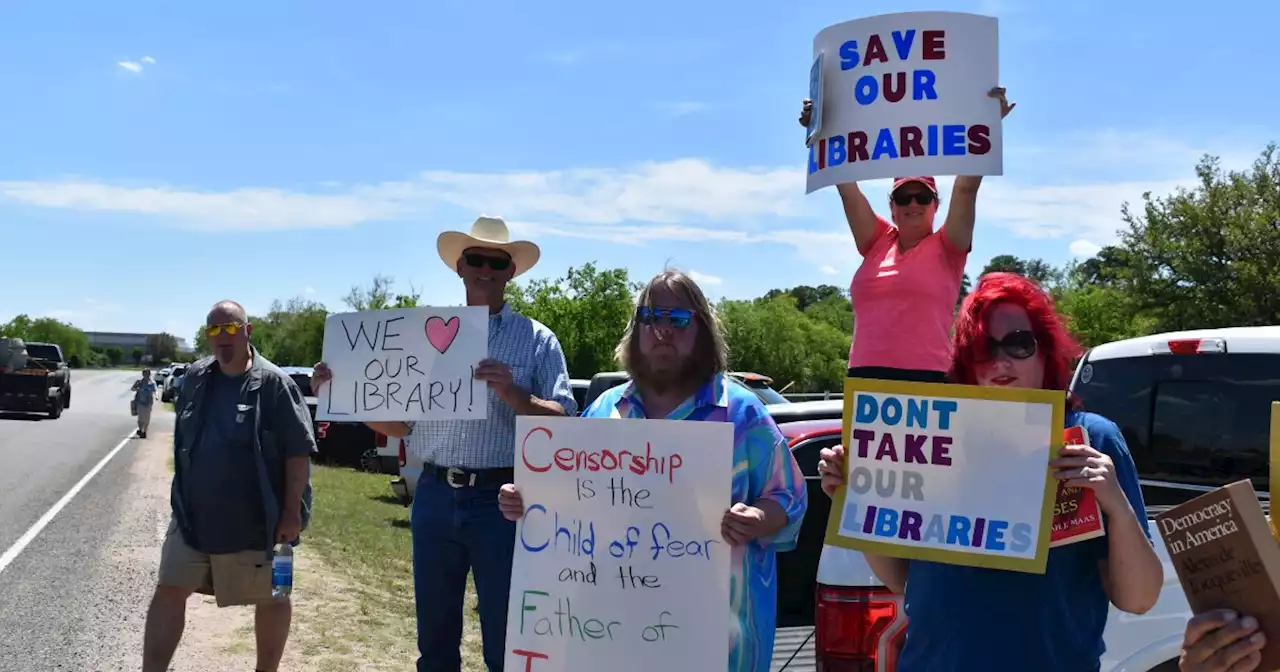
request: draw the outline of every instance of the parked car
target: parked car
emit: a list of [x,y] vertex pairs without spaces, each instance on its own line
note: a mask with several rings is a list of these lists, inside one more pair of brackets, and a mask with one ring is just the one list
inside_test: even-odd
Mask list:
[[588,379],[572,379],[571,382],[573,392],[577,406],[577,414],[580,416],[586,407],[585,402],[591,381]]
[[168,370],[164,384],[161,390],[161,402],[173,402],[180,380],[184,375],[187,368],[187,364],[172,364]]
[[27,342],[14,338],[5,338],[0,349],[0,386],[0,411],[45,412],[50,419],[58,419],[71,402],[71,373],[60,346],[49,343]]
[[[1086,407],[1119,425],[1136,464],[1150,516],[1211,489],[1247,477],[1252,480],[1265,508],[1269,510],[1270,402],[1280,399],[1280,327],[1244,327],[1167,333],[1109,343],[1090,350],[1078,365],[1070,388]],[[817,450],[840,442],[839,402],[805,402],[770,410],[790,442],[809,486],[810,500],[797,549],[779,557],[779,631],[774,661],[796,657],[785,669],[792,672],[850,669],[892,672],[905,635],[906,617],[901,596],[887,590],[870,569],[862,553],[822,544],[831,501],[821,494],[816,470]],[[1164,587],[1155,608],[1139,616],[1111,609],[1104,634],[1106,649],[1100,669],[1113,672],[1175,672],[1189,607],[1154,520],[1149,523],[1157,554],[1164,564]],[[806,408],[825,418],[802,420]]]
[[282,366],[281,368],[299,387],[309,408],[318,449],[317,462],[342,465],[376,473],[396,473],[399,469],[394,459],[383,459],[379,454],[378,446],[380,441],[385,443],[386,438],[361,422],[315,421],[318,398],[312,394],[310,383],[313,367]]

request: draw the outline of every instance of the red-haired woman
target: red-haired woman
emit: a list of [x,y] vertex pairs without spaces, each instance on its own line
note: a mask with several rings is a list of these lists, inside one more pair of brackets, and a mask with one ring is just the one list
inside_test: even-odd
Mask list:
[[[1132,459],[1117,426],[1103,417],[1083,411],[1071,396],[1065,426],[1083,425],[1092,446],[1065,446],[1051,465],[1056,479],[1094,491],[1106,522],[1106,536],[1051,549],[1044,575],[866,555],[875,574],[892,590],[903,594],[908,621],[905,645],[898,664],[898,672],[937,672],[1003,669],[1082,672],[1099,669],[1109,602],[1125,612],[1144,613],[1155,605],[1163,579],[1162,567],[1153,549],[1143,500]],[[963,384],[1067,391],[1072,361],[1079,351],[1046,292],[1031,280],[1008,272],[983,275],[976,289],[964,300],[955,328],[951,380]],[[844,484],[843,448],[823,450],[819,468],[828,496]]]

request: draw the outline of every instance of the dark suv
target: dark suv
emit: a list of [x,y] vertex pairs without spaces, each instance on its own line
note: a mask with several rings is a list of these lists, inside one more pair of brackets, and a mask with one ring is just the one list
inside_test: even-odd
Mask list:
[[1280,326],[1227,328],[1167,333],[1114,342],[1092,348],[1080,362],[1070,387],[1088,409],[1117,423],[1133,456],[1148,505],[1175,505],[1207,490],[1248,477],[1259,493],[1269,493],[1271,403],[1280,400]]
[[368,471],[385,471],[377,454],[377,433],[362,422],[315,421],[318,399],[313,396],[310,385],[312,367],[282,366],[282,370],[298,385],[306,400],[312,419],[318,450],[317,461],[338,464]]

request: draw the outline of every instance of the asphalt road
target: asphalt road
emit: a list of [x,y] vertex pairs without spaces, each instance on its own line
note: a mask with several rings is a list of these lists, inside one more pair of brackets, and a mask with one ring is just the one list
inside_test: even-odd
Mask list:
[[[136,426],[128,412],[129,386],[137,372],[75,370],[72,374],[72,404],[58,420],[14,415],[0,415],[0,672],[69,670],[100,672],[140,669],[141,630],[158,560],[158,503],[154,486],[140,494],[133,457],[138,440],[126,440]],[[123,441],[124,446],[23,546],[23,536]],[[172,414],[163,412],[158,401],[151,432],[172,431]]]

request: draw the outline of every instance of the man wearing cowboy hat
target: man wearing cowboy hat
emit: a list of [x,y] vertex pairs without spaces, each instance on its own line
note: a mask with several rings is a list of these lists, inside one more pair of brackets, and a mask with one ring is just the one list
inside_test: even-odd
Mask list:
[[[442,261],[462,278],[468,305],[489,307],[488,358],[478,366],[474,377],[489,383],[487,419],[438,421],[366,423],[376,431],[394,437],[407,437],[405,446],[425,461],[412,504],[411,521],[419,651],[418,672],[459,672],[464,595],[468,570],[472,572],[479,600],[484,660],[490,672],[502,672],[515,527],[498,509],[497,489],[513,480],[515,415],[575,415],[577,410],[564,355],[557,337],[545,326],[512,310],[503,297],[511,279],[529,270],[540,258],[539,248],[529,241],[511,241],[504,220],[481,216],[468,233],[449,231],[440,234],[437,245]],[[313,389],[332,379],[332,372],[321,362],[313,372]]]

